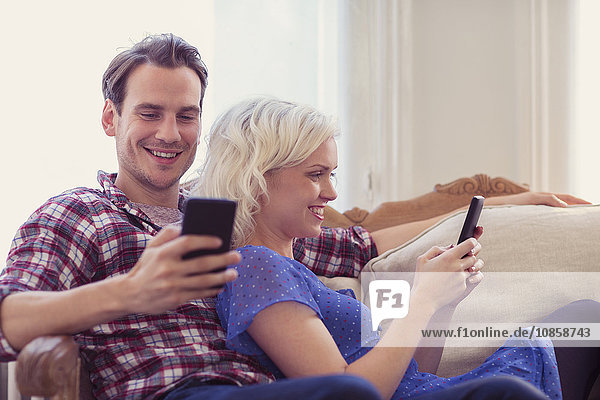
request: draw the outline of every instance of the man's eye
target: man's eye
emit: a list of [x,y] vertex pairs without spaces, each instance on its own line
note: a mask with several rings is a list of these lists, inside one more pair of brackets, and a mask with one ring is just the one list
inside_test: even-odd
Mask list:
[[158,114],[154,113],[141,113],[142,118],[147,119],[154,119],[158,117]]
[[196,118],[194,116],[184,115],[180,115],[178,118],[183,121],[188,122],[195,121]]

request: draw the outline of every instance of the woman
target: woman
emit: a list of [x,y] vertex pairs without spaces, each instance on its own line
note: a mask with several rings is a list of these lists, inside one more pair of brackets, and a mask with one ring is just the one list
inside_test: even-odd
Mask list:
[[[360,375],[373,383],[385,398],[405,398],[457,385],[476,378],[499,375],[514,375],[529,382],[552,398],[561,398],[560,383],[554,349],[549,341],[537,346],[498,349],[482,366],[466,374],[449,379],[418,371],[414,357],[421,330],[434,318],[442,314],[448,315],[482,278],[483,261],[476,258],[482,246],[474,238],[454,247],[434,247],[418,259],[408,315],[404,319],[394,320],[385,335],[380,339],[374,331],[362,339],[373,347],[361,347],[361,327],[370,325],[369,309],[353,298],[328,289],[303,265],[293,260],[292,244],[295,239],[320,235],[324,206],[338,196],[331,181],[337,166],[337,151],[334,139],[337,129],[332,120],[310,108],[273,99],[255,99],[238,104],[220,117],[212,128],[202,181],[197,195],[230,198],[239,202],[232,243],[242,255],[242,262],[235,266],[240,276],[218,296],[217,307],[222,324],[227,332],[227,346],[240,352],[257,356],[278,378],[343,373]],[[434,349],[420,349],[425,361],[439,356]],[[403,347],[387,347],[399,337],[403,337]],[[445,272],[447,277],[442,283],[437,275],[423,272]]]

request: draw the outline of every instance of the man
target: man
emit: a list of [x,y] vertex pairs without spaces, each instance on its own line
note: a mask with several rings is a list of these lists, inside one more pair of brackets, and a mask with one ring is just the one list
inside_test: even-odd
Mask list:
[[[78,188],[49,199],[18,231],[10,251],[5,272],[0,281],[1,317],[0,360],[11,360],[24,345],[37,336],[63,333],[74,334],[90,373],[97,398],[159,397],[180,383],[201,382],[227,384],[227,388],[273,381],[273,377],[254,360],[226,349],[222,330],[215,313],[211,297],[219,291],[215,288],[237,277],[232,270],[214,273],[210,271],[238,262],[241,257],[235,252],[182,261],[182,255],[194,249],[218,247],[218,238],[195,236],[180,237],[179,229],[166,226],[180,220],[184,198],[179,189],[179,180],[194,160],[201,129],[200,113],[208,75],[196,49],[172,34],[148,38],[114,58],[103,77],[103,90],[106,101],[102,114],[102,125],[107,135],[115,138],[119,167],[117,175],[98,173],[102,190]],[[377,398],[377,393],[367,382],[353,377],[328,377],[266,385],[248,386],[252,397],[262,398],[265,390],[275,398]],[[340,250],[340,246],[327,246],[333,252]]]
[[[179,187],[179,180],[192,163],[200,136],[202,103],[207,81],[207,71],[196,49],[172,34],[149,37],[114,58],[103,77],[104,104],[102,123],[105,133],[115,138],[119,169],[117,175],[99,172],[98,179],[103,189],[76,188],[50,199],[18,230],[8,256],[6,268],[0,279],[0,361],[12,360],[20,349],[36,336],[72,333],[79,345],[98,398],[183,398],[189,394],[214,398],[326,398],[371,399],[379,396],[370,384],[356,377],[336,376],[273,382],[273,377],[255,359],[226,349],[224,334],[214,309],[215,288],[236,278],[235,271],[211,272],[240,260],[236,251],[183,261],[182,255],[194,249],[219,247],[218,238],[180,235],[180,229],[168,226],[181,220],[184,197]],[[393,241],[380,234],[372,236],[360,227],[347,230],[326,230],[317,241],[298,243],[297,256],[320,272],[332,275],[355,275],[366,261],[377,254],[376,244],[380,252],[403,240],[402,235]]]

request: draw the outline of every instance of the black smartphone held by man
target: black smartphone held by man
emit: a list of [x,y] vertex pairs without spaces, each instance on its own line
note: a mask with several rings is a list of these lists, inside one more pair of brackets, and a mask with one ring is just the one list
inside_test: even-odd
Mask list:
[[182,259],[187,259],[210,254],[217,254],[226,252],[230,250],[231,240],[237,202],[225,199],[199,198],[191,198],[186,201],[182,230],[182,235],[191,234],[216,236],[222,239],[222,244],[219,248],[213,249],[202,249],[193,251],[185,254]]
[[476,227],[483,207],[484,201],[484,196],[474,196],[471,201],[457,244],[459,244],[468,239],[474,236],[474,232]]

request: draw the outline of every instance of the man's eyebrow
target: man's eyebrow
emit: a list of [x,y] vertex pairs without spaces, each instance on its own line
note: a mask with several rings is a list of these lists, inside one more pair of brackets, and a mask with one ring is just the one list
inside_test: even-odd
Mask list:
[[[137,110],[142,110],[146,109],[147,110],[164,110],[163,106],[151,103],[140,103],[134,107],[136,111]],[[192,112],[198,114],[200,113],[200,109],[198,106],[194,105],[189,105],[191,106],[186,106],[181,108],[178,112]]]
[[145,109],[159,110],[163,110],[163,108],[162,106],[150,103],[143,103],[139,104],[134,107],[136,110]]
[[195,105],[191,105],[193,106],[186,106],[181,108],[180,111],[181,112],[190,112],[190,111],[195,113],[200,114],[201,111],[199,107]]

